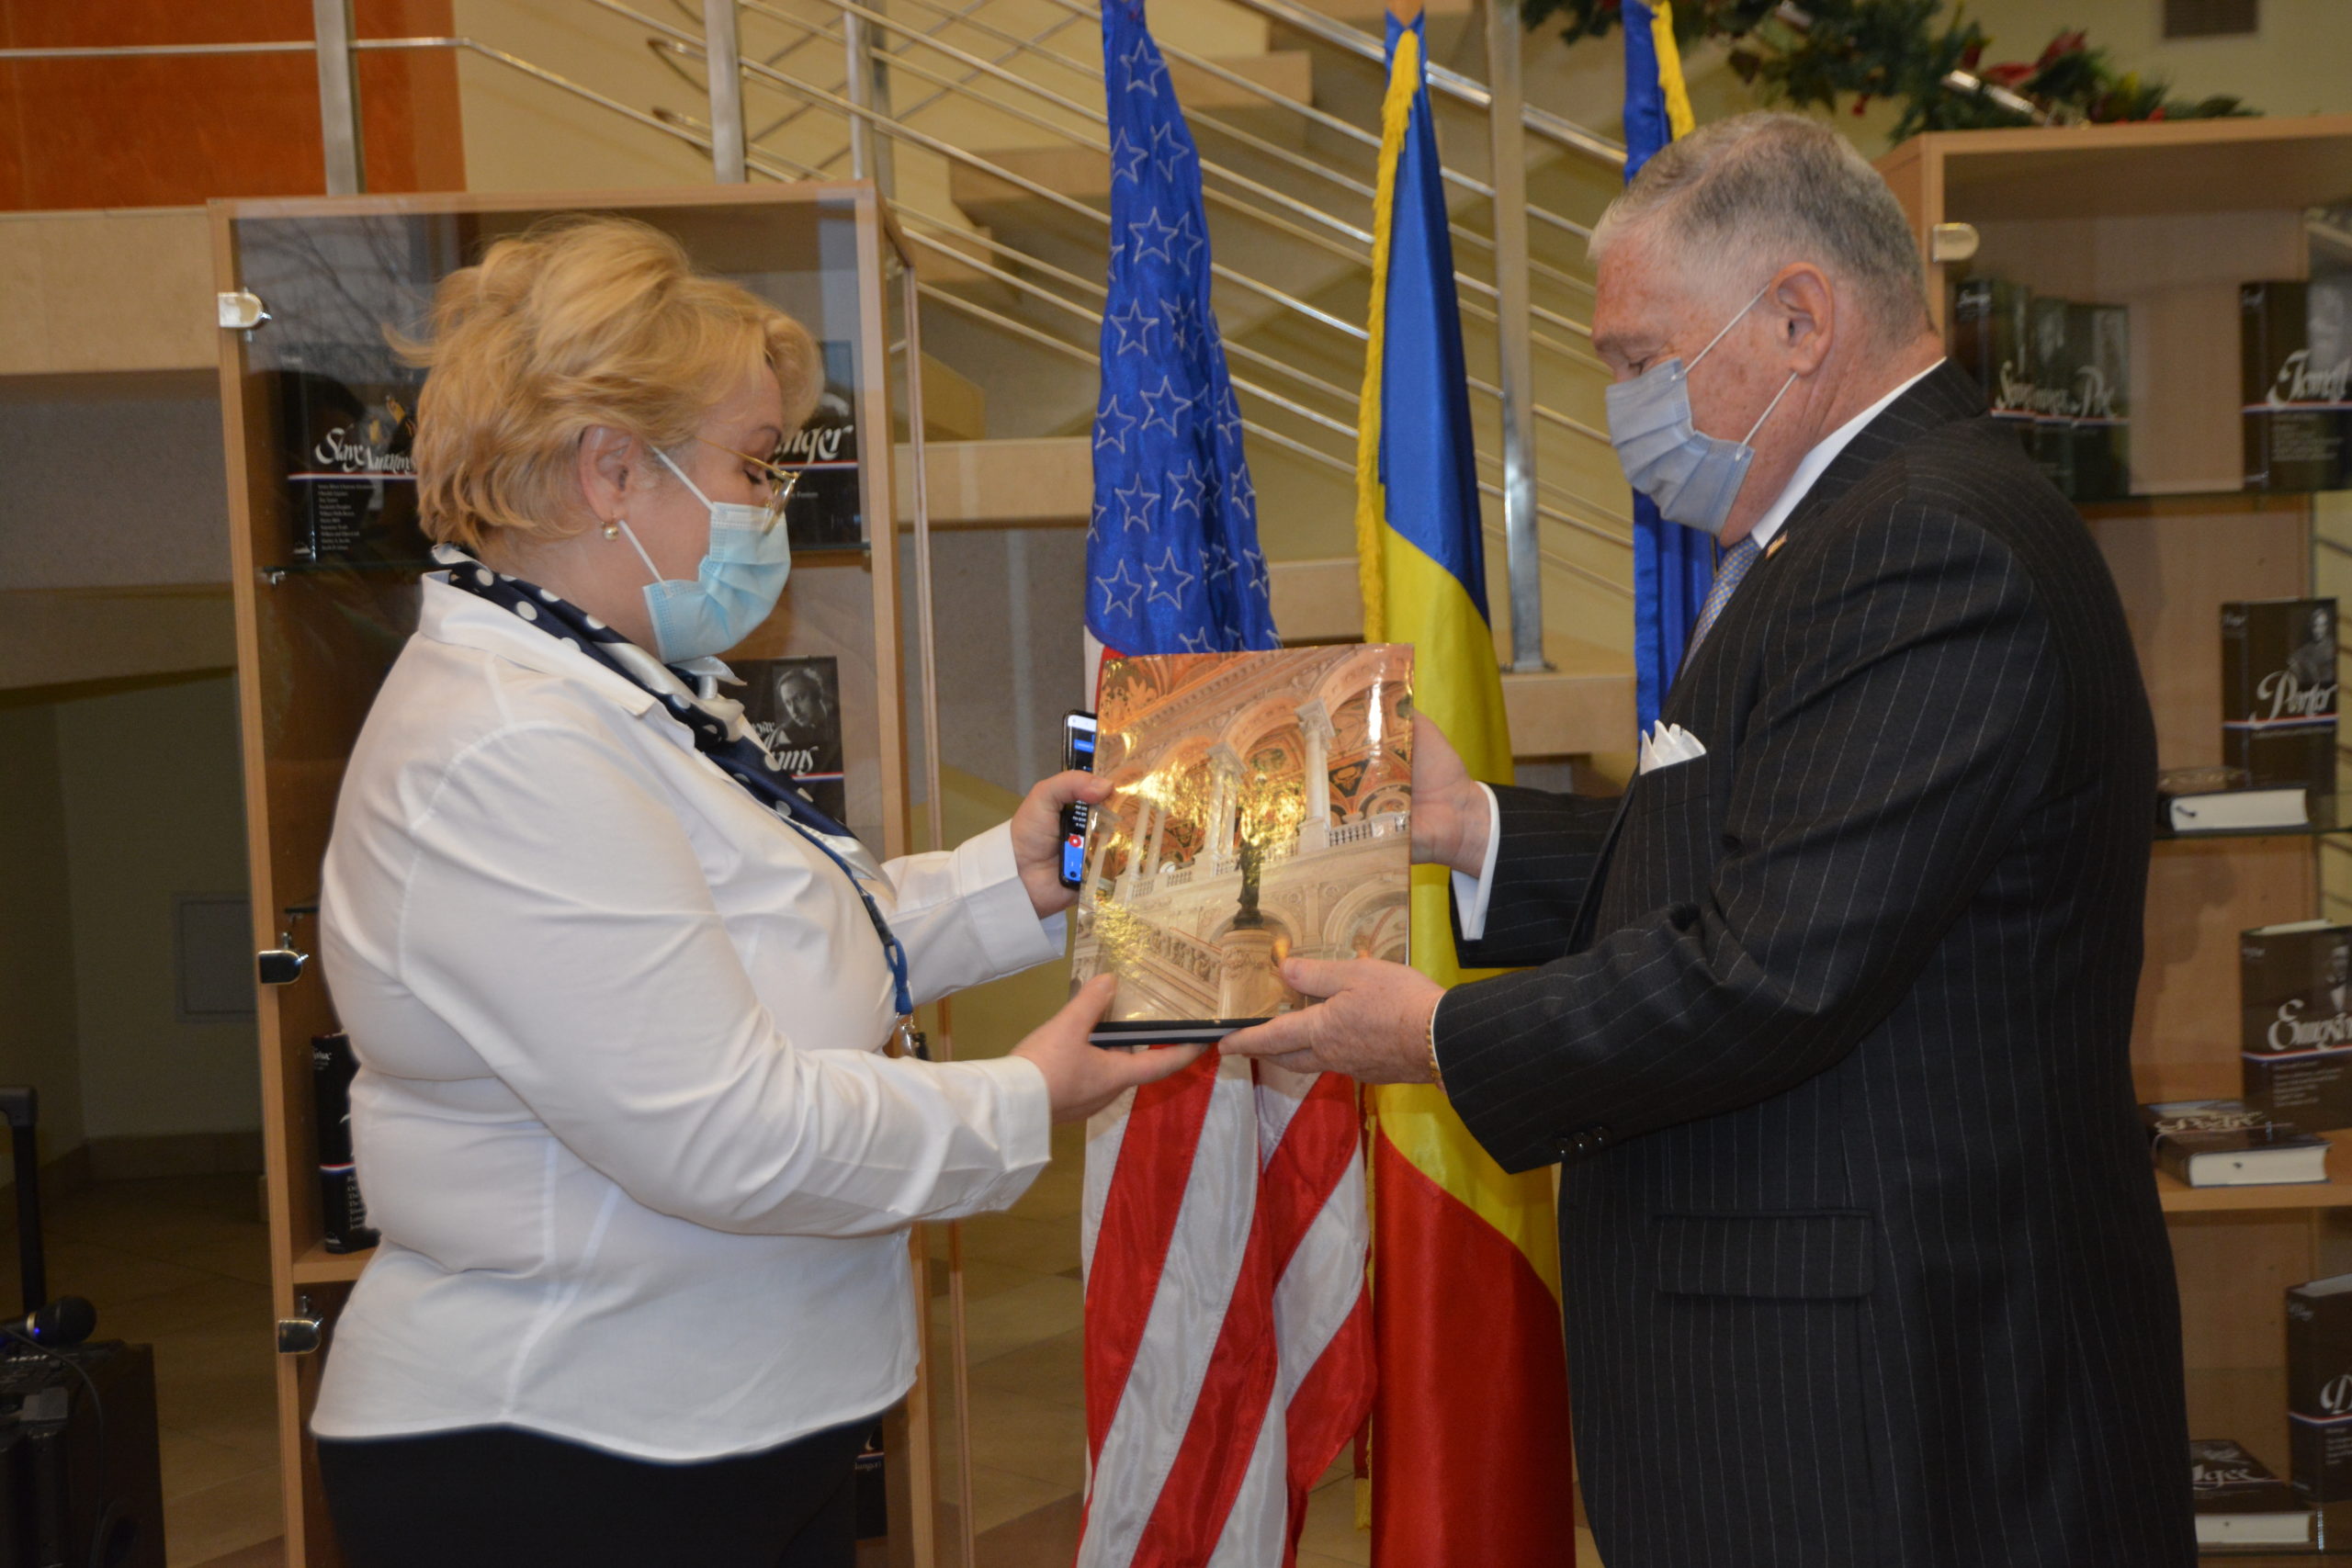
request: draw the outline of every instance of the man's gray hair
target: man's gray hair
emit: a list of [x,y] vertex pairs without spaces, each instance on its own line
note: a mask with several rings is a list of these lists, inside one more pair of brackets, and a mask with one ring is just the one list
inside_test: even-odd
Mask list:
[[1684,264],[1728,294],[1753,292],[1783,265],[1810,262],[1856,288],[1875,333],[1886,344],[1906,343],[1928,324],[1920,259],[1908,220],[1886,182],[1841,135],[1816,121],[1787,113],[1754,112],[1711,123],[1659,150],[1609,208],[1593,231],[1589,249],[1596,266],[1614,239],[1630,226],[1655,229]]

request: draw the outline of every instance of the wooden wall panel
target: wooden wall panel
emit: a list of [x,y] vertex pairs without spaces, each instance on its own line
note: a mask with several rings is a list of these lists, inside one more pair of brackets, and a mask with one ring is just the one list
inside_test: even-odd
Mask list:
[[[306,54],[38,62],[0,65],[0,209],[29,210],[198,204],[215,197],[310,195],[324,190],[314,60]],[[0,44],[17,48],[303,39],[311,36],[311,6],[303,0],[247,0],[236,6],[190,6],[180,0],[0,0]],[[359,84],[369,187],[387,192],[463,188],[464,181],[456,62],[447,51],[374,52],[359,62]],[[453,30],[451,0],[356,0],[359,37],[447,35]]]

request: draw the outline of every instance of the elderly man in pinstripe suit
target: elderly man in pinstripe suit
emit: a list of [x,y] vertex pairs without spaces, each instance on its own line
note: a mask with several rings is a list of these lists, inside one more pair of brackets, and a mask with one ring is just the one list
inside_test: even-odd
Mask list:
[[1413,971],[1369,962],[1289,964],[1291,984],[1327,1001],[1229,1039],[1226,1048],[1386,1081],[1440,1080],[1473,1134],[1510,1170],[1563,1160],[1561,1228],[1577,1449],[1594,1527],[1609,1568],[2175,1568],[2193,1561],[2177,1300],[2128,1064],[2155,767],[2151,719],[2118,596],[2084,525],[1940,355],[1905,219],[1878,175],[1827,129],[1786,116],[1748,116],[1706,128],[1656,157],[1596,233],[1595,344],[1625,387],[1680,381],[1690,418],[1679,427],[1611,405],[1622,457],[1668,515],[1719,528],[1726,561],[1648,756],[1622,805],[1476,784],[1428,726],[1417,739],[1416,852],[1453,868],[1461,953],[1468,964],[1532,966],[1443,993]]

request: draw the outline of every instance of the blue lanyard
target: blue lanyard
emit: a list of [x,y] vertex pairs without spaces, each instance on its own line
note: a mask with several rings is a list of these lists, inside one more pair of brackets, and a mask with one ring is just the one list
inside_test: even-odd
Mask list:
[[910,989],[909,963],[904,946],[889,926],[879,907],[865,886],[865,876],[823,838],[795,818],[779,810],[778,817],[830,859],[847,876],[861,901],[884,950],[892,977],[895,1010],[901,1018],[913,1012],[915,1005]]

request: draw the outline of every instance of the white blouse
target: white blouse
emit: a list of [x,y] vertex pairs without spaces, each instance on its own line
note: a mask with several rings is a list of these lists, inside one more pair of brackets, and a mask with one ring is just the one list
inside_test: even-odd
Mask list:
[[[361,1065],[351,1096],[359,1178],[381,1243],[338,1319],[312,1423],[318,1436],[345,1439],[506,1424],[661,1461],[752,1451],[884,1409],[910,1388],[917,1361],[906,1225],[1009,1205],[1048,1159],[1048,1103],[1042,1074],[1020,1059],[933,1065],[877,1055],[893,1022],[890,970],[869,919],[844,874],[695,750],[687,730],[648,692],[494,605],[427,579],[419,628],[393,667],[349,761],[322,874],[322,955],[334,1001]],[[1035,918],[1001,826],[953,851],[893,861],[876,897],[907,952],[919,1000],[1059,956],[1062,920]]]

